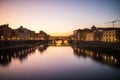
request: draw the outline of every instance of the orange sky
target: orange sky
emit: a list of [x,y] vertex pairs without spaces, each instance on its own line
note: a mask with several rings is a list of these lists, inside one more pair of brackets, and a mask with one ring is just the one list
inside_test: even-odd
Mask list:
[[[108,2],[103,0],[98,1],[92,0],[84,0],[86,1],[80,0],[70,0],[72,1],[64,0],[44,0],[46,1],[40,0],[41,1],[35,0],[13,0],[2,0],[4,1],[0,1],[0,25],[8,23],[9,24],[11,28],[15,29],[21,26],[21,25],[24,27],[34,31],[38,32],[41,30],[45,31],[46,32],[51,35],[61,35],[63,36],[72,34],[73,30],[75,30],[81,28],[90,28],[93,24],[97,26],[98,27],[108,27],[108,26],[112,27],[112,25],[111,23],[107,24],[104,23],[115,20],[120,20],[120,10],[119,12],[120,6],[116,0],[112,0]],[[118,27],[120,26],[120,23],[116,23],[115,26]]]

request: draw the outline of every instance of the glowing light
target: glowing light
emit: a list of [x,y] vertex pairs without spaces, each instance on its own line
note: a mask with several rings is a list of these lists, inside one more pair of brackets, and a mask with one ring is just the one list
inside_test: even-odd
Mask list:
[[111,56],[111,59],[113,59],[113,56]]
[[16,57],[16,53],[14,53],[14,57]]
[[106,59],[106,56],[104,56],[104,59]]
[[82,54],[83,53],[83,49],[81,49]]
[[1,59],[3,59],[3,56],[1,56]]
[[90,51],[91,57],[93,55],[92,51],[91,53]]
[[20,51],[17,53],[20,54]]
[[97,53],[97,58],[99,56]]
[[117,62],[117,59],[115,59],[115,62]]
[[7,59],[9,59],[9,56],[7,54]]
[[20,55],[22,53],[19,52],[18,54]]

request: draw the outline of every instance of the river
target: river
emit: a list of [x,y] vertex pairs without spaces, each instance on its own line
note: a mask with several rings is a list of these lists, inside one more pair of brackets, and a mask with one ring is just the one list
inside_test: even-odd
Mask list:
[[120,56],[119,52],[116,53],[107,51],[91,50],[84,48],[79,48],[75,46],[63,45],[49,45],[51,46],[45,45],[40,45],[35,47],[17,51],[9,51],[6,53],[4,53],[0,52],[0,80],[59,80],[72,80],[70,79],[77,80],[109,80],[111,79],[116,80],[116,79],[120,80]]

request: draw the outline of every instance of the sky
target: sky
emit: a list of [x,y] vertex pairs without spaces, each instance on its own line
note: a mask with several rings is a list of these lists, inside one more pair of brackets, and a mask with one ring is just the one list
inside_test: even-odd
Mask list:
[[[5,24],[9,24],[10,27],[14,29],[18,28],[21,26],[22,26],[31,30],[38,32],[41,30],[42,30],[49,34],[53,36],[61,36],[59,35],[66,36],[72,34],[73,30],[87,28],[93,27],[91,26],[94,25],[98,27],[112,27],[112,23],[106,23],[116,20],[120,20],[120,1],[118,0],[0,0],[0,25]],[[120,22],[116,22],[115,25],[115,27],[120,27]]]

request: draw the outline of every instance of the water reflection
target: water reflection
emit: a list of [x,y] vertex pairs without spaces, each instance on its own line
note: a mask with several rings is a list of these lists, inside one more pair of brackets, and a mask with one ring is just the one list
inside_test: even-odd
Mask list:
[[[0,65],[3,65],[1,66],[0,67],[0,79],[3,80],[7,79],[14,80],[25,80],[23,79],[32,80],[54,80],[58,79],[63,80],[86,80],[98,80],[98,79],[102,80],[119,79],[120,67],[120,54],[114,54],[109,51],[107,52],[103,50],[102,51],[93,49],[80,47],[72,46],[72,48],[67,44],[55,44],[47,44],[43,45],[38,45],[31,47],[14,50],[3,52],[0,51]],[[23,63],[21,65],[21,61],[25,63]],[[104,66],[103,64],[107,65],[109,66]],[[73,52],[74,50],[74,54]]]
[[49,43],[49,46],[70,46],[68,42],[66,41],[62,42],[64,41],[57,41],[59,42]]
[[43,45],[39,45],[38,48],[39,52],[40,50],[40,53],[42,53],[50,46],[47,44]]
[[47,44],[43,44],[45,45],[39,45],[28,47],[23,48],[19,49],[13,49],[9,51],[8,50],[0,51],[0,64],[3,66],[7,66],[11,63],[12,59],[19,59],[21,61],[25,61],[23,60],[27,59],[28,55],[33,54],[34,54],[36,49],[38,49],[39,52],[42,53],[47,49],[49,45]]
[[9,51],[5,50],[7,51],[0,51],[0,65],[5,66],[7,66],[11,63],[12,59],[20,59],[18,60],[23,61],[28,58],[26,57],[30,54],[34,53],[36,48],[37,47],[26,47],[28,48],[17,49]]
[[[120,56],[119,52],[112,51],[111,53],[111,51],[107,51],[107,52],[103,50],[102,51],[100,50],[92,49],[92,50],[88,48],[87,48],[72,46],[72,48],[74,52],[74,53],[77,57],[81,57],[81,56],[85,58],[88,57],[94,60],[95,61],[100,62],[98,63],[106,64],[110,66],[120,68]],[[65,44],[50,44],[40,45],[32,47],[24,48],[16,50],[6,51],[0,51],[0,65],[5,66],[7,66],[11,63],[12,59],[17,59],[21,61],[25,61],[23,60],[27,59],[28,55],[33,54],[34,54],[36,49],[38,49],[38,50],[41,54],[44,53],[45,50],[50,46],[65,46],[63,47],[68,46],[70,45],[67,43],[63,43]]]
[[120,68],[120,55],[118,51],[116,52],[114,51],[110,52],[112,51],[107,51],[107,52],[103,50],[102,51],[98,49],[99,50],[95,49],[92,49],[92,50],[88,48],[79,47],[73,46],[72,46],[74,53],[77,57],[81,57],[81,56],[85,58],[88,57],[94,60],[95,61],[100,62],[98,63],[106,64],[110,66]]

